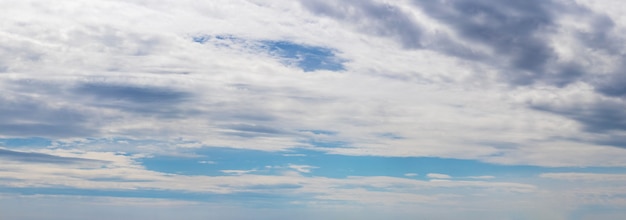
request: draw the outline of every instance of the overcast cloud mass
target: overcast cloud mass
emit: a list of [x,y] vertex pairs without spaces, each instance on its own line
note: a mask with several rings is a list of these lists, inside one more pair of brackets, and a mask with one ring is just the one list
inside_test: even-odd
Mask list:
[[177,219],[419,219],[612,220],[626,217],[626,9],[624,3],[612,0],[296,0],[215,0],[211,1],[101,0],[80,1],[0,0],[0,165],[0,219]]

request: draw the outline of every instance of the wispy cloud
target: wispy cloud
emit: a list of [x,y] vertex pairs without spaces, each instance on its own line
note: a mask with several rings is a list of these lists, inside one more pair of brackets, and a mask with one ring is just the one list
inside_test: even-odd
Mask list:
[[435,179],[448,179],[453,178],[450,175],[437,173],[429,173],[426,175],[428,178]]
[[66,157],[51,155],[43,153],[29,152],[14,151],[0,148],[0,158],[4,158],[6,160],[10,160],[23,162],[36,163],[64,164],[73,164],[78,163],[89,164],[87,163],[104,165],[108,162],[98,160],[73,157]]
[[290,164],[288,167],[302,173],[309,173],[311,172],[311,168],[312,169],[318,168],[314,166],[304,165],[298,165]]

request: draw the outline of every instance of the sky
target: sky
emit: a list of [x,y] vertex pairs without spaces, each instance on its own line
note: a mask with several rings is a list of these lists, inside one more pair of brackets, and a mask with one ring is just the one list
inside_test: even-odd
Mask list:
[[208,0],[92,0],[86,1],[0,0],[0,167],[0,220],[121,219],[222,219],[227,220],[268,219],[400,219],[611,220],[626,218],[626,2],[607,0]]

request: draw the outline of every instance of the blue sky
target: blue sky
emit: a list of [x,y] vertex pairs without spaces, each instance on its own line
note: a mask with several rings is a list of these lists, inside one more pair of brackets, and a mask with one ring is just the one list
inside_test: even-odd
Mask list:
[[2,28],[0,36],[0,219],[176,219],[411,219],[610,220],[626,217],[626,79],[623,56],[626,26],[625,5],[611,0],[540,0],[518,1],[482,0],[406,0],[390,1],[368,0],[288,0],[146,1],[59,1],[54,4],[38,0],[14,2],[0,1]]

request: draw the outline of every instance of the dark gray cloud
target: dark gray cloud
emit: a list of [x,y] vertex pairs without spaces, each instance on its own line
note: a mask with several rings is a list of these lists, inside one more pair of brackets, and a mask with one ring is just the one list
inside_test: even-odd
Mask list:
[[406,11],[396,6],[376,2],[371,0],[365,1],[342,0],[338,1],[316,0],[301,0],[301,4],[313,13],[333,18],[357,27],[361,31],[367,34],[394,38],[407,49],[425,49],[439,52],[464,59],[481,62],[500,69],[500,76],[506,82],[516,86],[543,83],[561,87],[585,78],[589,71],[582,68],[581,64],[559,61],[558,55],[552,46],[549,38],[558,28],[558,19],[566,13],[584,15],[581,22],[591,24],[592,30],[573,34],[586,46],[595,50],[602,50],[616,53],[621,43],[608,34],[615,26],[610,17],[597,14],[573,2],[546,0],[530,0],[524,1],[506,0],[502,1],[488,0],[413,0],[412,4],[427,15],[449,27],[464,41],[490,48],[495,54],[490,55],[467,47],[443,33],[425,33],[421,24]]
[[301,4],[314,13],[321,15],[328,16],[338,20],[345,21],[354,24],[357,29],[366,33],[381,36],[391,37],[400,41],[402,45],[408,48],[421,48],[423,44],[419,41],[423,31],[419,25],[405,12],[402,9],[392,5],[379,3],[369,0],[317,0],[313,1],[305,0],[300,0]]
[[553,24],[554,14],[547,8],[555,8],[554,4],[550,1],[540,0],[516,1],[470,0],[435,1],[417,0],[413,2],[430,16],[452,27],[460,36],[466,40],[489,47],[496,53],[497,57],[491,57],[485,61],[494,64],[504,61],[511,70],[502,72],[506,80],[516,84],[530,84],[546,76],[546,66],[555,56],[553,49],[548,45],[542,35]]
[[[502,81],[512,86],[524,86],[537,84],[563,87],[576,82],[582,82],[592,85],[597,93],[613,99],[612,101],[600,100],[593,102],[574,102],[566,107],[554,104],[528,105],[533,109],[567,117],[580,123],[586,132],[626,131],[626,65],[613,72],[598,74],[600,67],[591,66],[587,63],[576,63],[597,59],[591,54],[577,54],[578,59],[570,61],[563,61],[555,49],[553,36],[563,30],[587,51],[597,52],[626,64],[626,55],[622,55],[624,41],[615,34],[616,24],[610,17],[596,12],[572,1],[538,0],[412,0],[411,5],[425,14],[448,27],[459,37],[461,42],[478,45],[488,48],[493,54],[477,51],[473,51],[445,34],[435,34],[423,32],[419,22],[414,20],[405,12],[396,7],[372,1],[350,1],[302,0],[301,4],[313,13],[323,15],[359,27],[365,34],[395,38],[407,49],[423,49],[435,51],[452,56],[489,65],[499,70],[499,76]],[[563,16],[576,17],[581,25],[588,26],[588,29],[570,29],[560,26]],[[388,30],[385,32],[376,32],[378,28]]]
[[104,84],[88,83],[77,86],[72,91],[81,96],[91,98],[87,100],[83,100],[86,105],[117,109],[128,112],[140,114],[157,114],[163,117],[182,117],[193,113],[191,109],[183,110],[179,106],[192,97],[191,93],[186,92],[164,87],[144,86],[112,84]]
[[0,96],[0,133],[7,136],[20,137],[46,137],[53,138],[76,137],[86,137],[99,135],[101,127],[106,125],[119,117],[114,114],[96,114],[103,108],[117,109],[126,113],[144,115],[155,115],[162,119],[178,117],[185,117],[196,114],[192,108],[184,108],[180,106],[193,95],[189,93],[174,89],[151,86],[142,86],[96,83],[87,83],[74,86],[61,83],[48,82],[37,80],[18,80],[6,85],[6,96]]
[[593,143],[604,145],[613,146],[617,147],[624,148],[626,149],[626,136],[624,135],[608,135],[610,136],[600,138],[596,140],[592,140]]
[[551,104],[531,105],[531,107],[537,110],[544,111],[560,115],[577,121],[583,125],[586,131],[596,133],[601,133],[609,131],[622,130],[626,130],[626,105],[623,101],[615,100],[608,101],[598,101],[591,103],[575,103],[570,105],[562,106],[553,105]]
[[43,137],[70,137],[83,136],[93,134],[95,130],[85,126],[88,119],[84,113],[72,108],[68,106],[52,106],[42,101],[24,96],[19,96],[19,99],[7,99],[0,97],[0,127],[0,132],[4,135],[8,135],[26,137],[38,136]]
[[84,84],[77,87],[76,90],[79,94],[86,94],[91,95],[99,99],[109,101],[120,101],[143,104],[152,103],[170,104],[181,102],[190,95],[184,92],[172,90],[168,88],[147,87],[143,87],[128,85],[104,84]]
[[[486,56],[476,53],[472,54],[462,53],[442,47],[431,47],[427,48],[462,58],[476,60],[501,69],[500,76],[506,82],[516,86],[540,83],[561,87],[580,80],[589,80],[595,70],[591,69],[585,69],[581,64],[574,61],[560,61],[558,55],[553,47],[550,36],[560,29],[558,20],[561,16],[572,15],[580,18],[580,23],[588,25],[591,30],[568,30],[579,43],[592,51],[601,51],[624,60],[619,51],[624,42],[610,34],[615,27],[613,20],[608,16],[596,13],[591,10],[573,2],[563,1],[539,0],[516,1],[512,0],[499,1],[489,0],[453,0],[445,1],[416,0],[412,2],[430,16],[452,28],[464,40],[491,48],[495,56]],[[597,84],[598,90],[606,95],[616,91],[610,85],[605,90],[605,84]],[[584,57],[589,54],[579,54]]]
[[242,137],[254,137],[271,136],[275,136],[288,135],[291,133],[284,130],[277,128],[269,126],[264,125],[248,124],[232,124],[234,125],[229,125],[221,126],[225,129],[229,130],[228,132],[224,132],[224,134]]
[[582,8],[577,11],[579,13],[588,15],[587,21],[583,21],[590,23],[588,31],[580,31],[575,33],[576,37],[581,40],[581,41],[586,47],[595,49],[596,50],[602,50],[611,54],[616,55],[620,53],[620,48],[621,46],[619,40],[611,35],[611,31],[615,28],[615,24],[613,20],[609,17],[607,15],[594,13],[583,8]]
[[[599,77],[594,85],[596,91],[607,96],[616,97],[621,97],[622,99],[626,98],[626,72],[619,72],[607,76]],[[626,71],[626,65],[621,69]],[[625,61],[626,63],[626,59],[622,59]]]
[[104,161],[87,159],[70,157],[63,157],[41,153],[25,152],[15,151],[4,149],[0,149],[0,158],[4,159],[9,160],[32,163],[38,163],[61,164],[74,164],[93,163],[104,164],[109,162]]
[[19,137],[29,137],[33,136],[38,137],[80,137],[89,136],[95,134],[97,130],[90,128],[74,124],[55,124],[33,123],[0,123],[0,131],[3,135],[7,135]]

